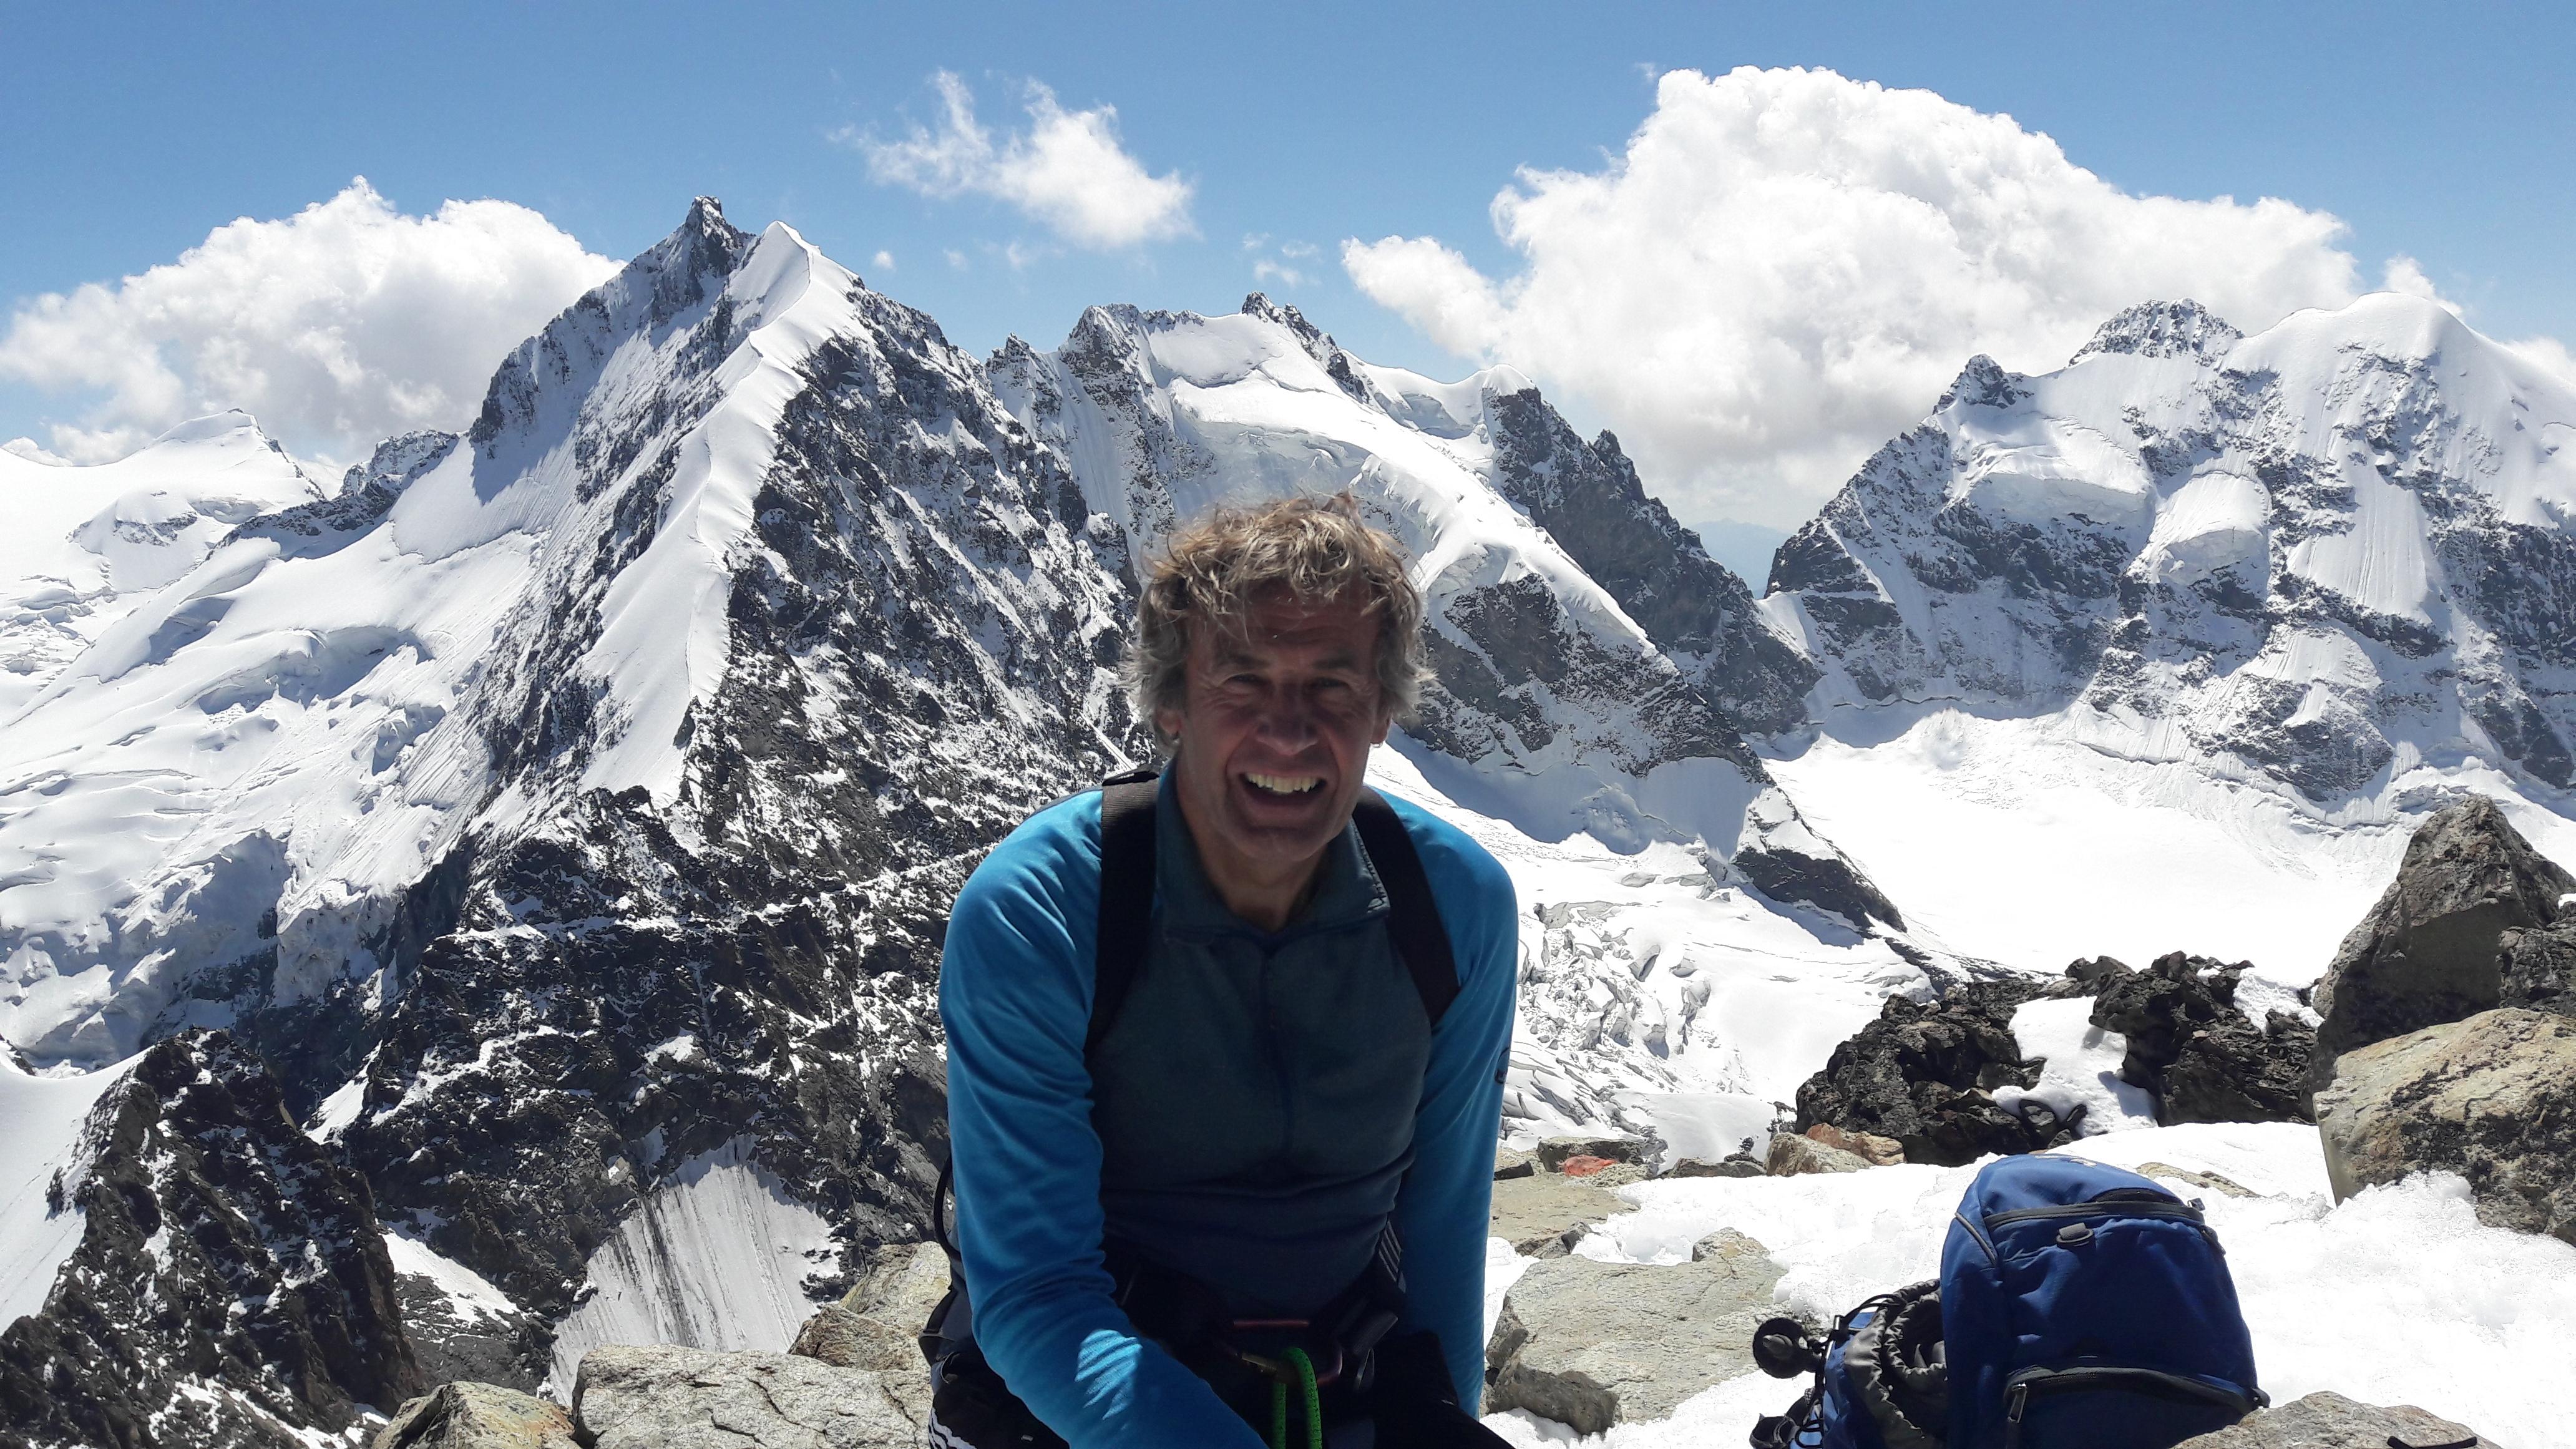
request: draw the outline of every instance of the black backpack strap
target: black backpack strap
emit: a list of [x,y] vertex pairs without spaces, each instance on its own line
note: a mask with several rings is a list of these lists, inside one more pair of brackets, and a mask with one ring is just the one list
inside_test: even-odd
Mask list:
[[1135,771],[1111,777],[1103,783],[1101,813],[1101,875],[1095,951],[1095,991],[1085,1044],[1086,1058],[1096,1051],[1118,1015],[1148,949],[1155,882],[1155,835],[1158,774],[1152,771]]
[[1426,875],[1408,832],[1392,807],[1375,789],[1363,788],[1352,817],[1388,897],[1390,909],[1388,928],[1394,944],[1409,970],[1431,1026],[1435,1028],[1461,990],[1453,953]]

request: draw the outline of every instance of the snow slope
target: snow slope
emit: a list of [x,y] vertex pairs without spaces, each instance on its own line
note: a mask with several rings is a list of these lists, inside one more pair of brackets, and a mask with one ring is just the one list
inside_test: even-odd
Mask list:
[[685,1162],[593,1255],[577,1306],[558,1328],[549,1385],[551,1395],[568,1402],[582,1353],[604,1344],[679,1343],[714,1349],[781,1352],[791,1343],[816,1304],[802,1286],[809,1277],[828,1273],[837,1259],[832,1224],[793,1196],[777,1176],[749,1160],[748,1143],[739,1140]]
[[260,432],[247,414],[232,412],[185,422],[121,461],[88,467],[40,462],[0,450],[0,596],[0,724],[5,724],[66,664],[127,610],[198,563],[233,528],[251,517],[321,498],[325,490]]

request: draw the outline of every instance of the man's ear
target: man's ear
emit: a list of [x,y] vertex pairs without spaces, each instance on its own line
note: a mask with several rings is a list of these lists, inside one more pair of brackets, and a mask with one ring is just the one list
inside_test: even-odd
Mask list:
[[1385,708],[1378,712],[1376,724],[1371,741],[1372,745],[1380,745],[1385,742],[1391,730],[1394,716],[1393,708]]
[[[1185,710],[1167,707],[1155,710],[1152,723],[1164,739],[1177,741],[1185,721]],[[1176,747],[1170,752],[1176,755]]]

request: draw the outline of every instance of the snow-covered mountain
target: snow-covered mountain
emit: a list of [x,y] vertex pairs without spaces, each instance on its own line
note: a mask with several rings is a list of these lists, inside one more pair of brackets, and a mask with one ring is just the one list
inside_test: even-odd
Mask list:
[[328,491],[300,468],[244,414],[233,412],[186,423],[118,462],[88,467],[46,463],[0,449],[0,499],[7,499],[6,530],[0,530],[0,722],[8,719],[129,608],[192,568],[228,530],[259,515],[323,498]]
[[[1707,676],[1726,648],[1705,620],[1647,627],[1500,491],[1567,433],[1524,379],[1499,370],[1450,386],[1356,362],[1289,310],[1258,300],[1228,319],[1099,309],[1050,354],[1015,343],[986,365],[777,225],[752,237],[701,201],[684,225],[505,359],[469,432],[393,438],[327,498],[280,460],[271,493],[196,531],[173,527],[151,578],[98,573],[86,633],[45,658],[0,735],[0,1028],[34,1069],[108,1068],[187,1028],[223,1028],[276,1071],[284,1104],[366,1179],[407,1297],[414,1357],[562,1377],[583,1346],[640,1335],[773,1347],[862,1244],[919,1233],[944,1131],[933,990],[940,915],[967,868],[1031,807],[1138,758],[1145,744],[1112,677],[1137,559],[1177,520],[1218,502],[1349,486],[1417,551],[1446,682],[1385,761],[1390,780],[1489,832],[1547,882],[1674,897],[1849,977],[1847,1017],[1922,975],[1887,938],[1898,912],[1802,818],[1737,732]],[[1726,1055],[1676,928],[1657,980],[1603,906],[1536,1011],[1515,1097],[1526,1122],[1598,1119],[1629,1086],[1782,1092],[1804,1065]],[[49,1206],[46,1258],[45,1279],[82,1241]],[[177,498],[247,497],[210,464]]]
[[[2500,790],[2546,848],[2570,780],[2564,508],[2576,501],[2572,390],[2433,309],[2381,298],[2245,339],[2188,305],[2134,311],[2050,378],[2011,378],[1984,362],[1781,550],[1767,599],[1706,557],[1605,435],[1587,442],[1508,367],[1446,383],[1357,360],[1291,309],[1255,295],[1231,317],[1095,308],[1051,351],[1017,340],[978,360],[781,226],[747,235],[701,200],[681,227],[504,359],[470,431],[400,436],[326,491],[235,416],[190,426],[116,466],[77,470],[1,455],[0,580],[0,1035],[35,1073],[0,1064],[0,1096],[32,1106],[0,1207],[10,1265],[35,1283],[133,1258],[65,1194],[150,1051],[222,1064],[226,1101],[277,1100],[363,1182],[377,1228],[330,1230],[369,1313],[390,1262],[406,1335],[329,1392],[252,1395],[271,1420],[337,1430],[349,1399],[422,1369],[561,1383],[583,1347],[637,1337],[774,1348],[863,1245],[920,1233],[945,1130],[933,987],[944,906],[979,854],[1031,808],[1145,754],[1114,673],[1138,564],[1172,526],[1215,505],[1346,487],[1415,553],[1440,679],[1372,771],[1489,844],[1530,908],[1506,1130],[1518,1136],[1613,1120],[1703,1156],[1733,1150],[1885,998],[1972,973],[2182,947],[2266,964],[2244,1001],[2280,1007],[2384,881],[2412,814],[2464,782]],[[87,1353],[101,1414],[206,1393],[141,1329]],[[42,1382],[41,1312],[4,1326],[0,1372]],[[308,1171],[292,1142],[263,1142],[240,1184]]]
[[2506,797],[2535,839],[2563,838],[2576,725],[2576,383],[2481,336],[2432,302],[2386,293],[2334,311],[2304,311],[2251,338],[2190,303],[2142,305],[2108,322],[2062,371],[2024,378],[1974,358],[1926,422],[1888,444],[1777,554],[1764,611],[1820,670],[1803,727],[1766,742],[1792,792],[1890,891],[1964,950],[2011,958],[2011,933],[2047,941],[2035,965],[2090,950],[2249,953],[2303,981],[2392,866],[2408,828],[2443,792],[2473,787]]

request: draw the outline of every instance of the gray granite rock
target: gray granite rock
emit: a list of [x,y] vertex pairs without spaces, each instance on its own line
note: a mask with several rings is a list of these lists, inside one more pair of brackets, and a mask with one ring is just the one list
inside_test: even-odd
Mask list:
[[2501,938],[2506,930],[2548,926],[2556,917],[2558,899],[2576,889],[2576,878],[2536,851],[2489,798],[2474,796],[2432,814],[2410,840],[2395,880],[2345,940],[2312,994],[2321,1020],[2309,1069],[2309,1089],[2320,1090],[2336,1076],[2334,1058],[2355,1048],[2487,1010],[2502,1003]]
[[783,1354],[718,1352],[684,1347],[611,1345],[592,1350],[581,1359],[572,1408],[583,1441],[593,1449],[910,1449],[919,1443],[929,1416],[926,1377],[834,1367],[806,1357]]
[[886,1245],[871,1252],[862,1263],[852,1288],[838,1302],[824,1306],[808,1319],[788,1352],[839,1367],[919,1375],[926,1371],[916,1339],[949,1287],[949,1266],[945,1251],[933,1242]]
[[405,1403],[373,1440],[371,1449],[578,1449],[574,1422],[562,1408],[517,1390],[485,1383],[457,1380]]
[[1859,1171],[1873,1166],[1868,1159],[1803,1135],[1776,1132],[1771,1140],[1765,1168],[1768,1175],[1781,1176]]
[[1639,1138],[1620,1136],[1561,1136],[1544,1139],[1535,1147],[1539,1168],[1549,1172],[1561,1172],[1568,1160],[1578,1157],[1596,1157],[1612,1162],[1650,1166],[1659,1151],[1658,1144]]
[[1602,1433],[1614,1424],[1663,1417],[1690,1396],[1751,1368],[1750,1345],[1753,1328],[1776,1311],[1771,1294],[1782,1273],[1758,1243],[1737,1233],[1723,1232],[1701,1242],[1691,1263],[1671,1265],[1612,1264],[1568,1256],[1532,1264],[1512,1289],[1488,1349],[1487,1413],[1521,1409],[1588,1434]]
[[1676,1164],[1668,1176],[1679,1178],[1719,1177],[1756,1177],[1765,1175],[1764,1163],[1748,1154],[1736,1154],[1719,1161],[1685,1157]]
[[1491,1235],[1505,1239],[1520,1253],[1543,1258],[1562,1255],[1594,1225],[1627,1208],[1627,1204],[1589,1179],[1569,1179],[1550,1172],[1497,1181],[1493,1185]]
[[1897,1165],[1905,1161],[1903,1145],[1895,1139],[1860,1131],[1848,1131],[1830,1124],[1819,1123],[1805,1129],[1803,1135],[1828,1147],[1847,1152],[1860,1157],[1873,1166]]
[[2184,1441],[2175,1449],[2385,1449],[2396,1445],[2403,1449],[2470,1449],[2504,1449],[2501,1445],[2457,1424],[2411,1406],[2380,1407],[2360,1403],[2329,1392],[2315,1392],[2293,1402],[2256,1412],[2234,1425]]
[[2481,1222],[2576,1241],[2576,1019],[2515,1008],[2497,1008],[2457,1022],[2426,1028],[2345,1053],[2333,1085],[2316,1099],[2329,1176],[2338,1201],[2374,1184],[2396,1181],[2415,1171],[2434,1169],[2457,1172],[2468,1180]]

